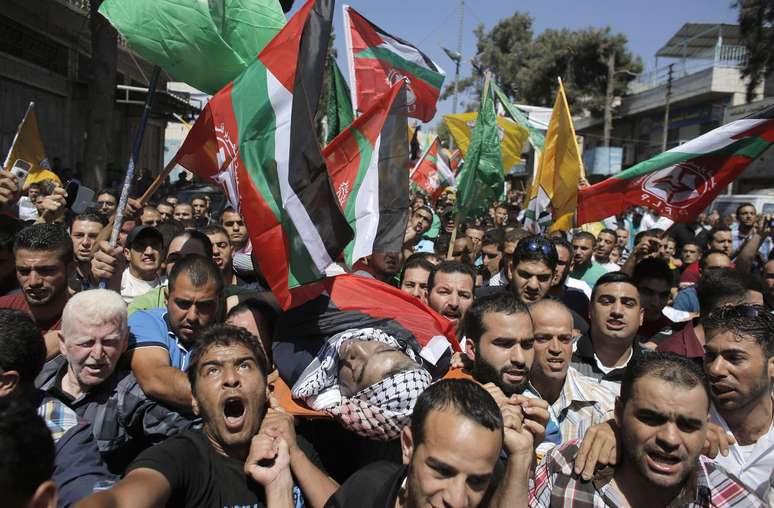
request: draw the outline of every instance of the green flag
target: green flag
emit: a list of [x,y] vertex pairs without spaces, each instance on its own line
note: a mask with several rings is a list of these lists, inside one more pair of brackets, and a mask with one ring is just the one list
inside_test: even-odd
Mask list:
[[98,10],[126,39],[131,48],[144,58],[161,67],[175,78],[209,94],[214,94],[241,73],[256,59],[259,52],[285,24],[285,17],[277,0],[213,0],[203,1],[181,0],[105,0]]
[[545,137],[543,133],[538,129],[535,128],[528,119],[518,107],[513,106],[508,98],[500,88],[495,83],[491,83],[492,88],[508,113],[515,122],[528,130],[529,134],[529,140],[534,149],[542,152],[544,147]]
[[331,142],[336,136],[350,125],[354,120],[354,115],[351,100],[351,92],[334,58],[330,58],[329,63],[329,70],[330,74],[329,83],[329,91],[326,115],[328,131],[326,138],[326,144]]
[[456,209],[460,222],[469,216],[483,215],[494,200],[499,199],[503,191],[504,181],[501,154],[492,89],[489,76],[485,82],[477,118],[472,134],[464,164],[460,173],[457,194]]

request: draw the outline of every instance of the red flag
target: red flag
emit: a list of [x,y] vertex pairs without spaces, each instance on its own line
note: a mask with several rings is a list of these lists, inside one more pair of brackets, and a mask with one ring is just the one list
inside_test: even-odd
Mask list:
[[426,192],[432,201],[436,201],[446,187],[457,185],[452,172],[439,155],[440,143],[437,136],[425,152],[411,173],[410,179],[420,188]]

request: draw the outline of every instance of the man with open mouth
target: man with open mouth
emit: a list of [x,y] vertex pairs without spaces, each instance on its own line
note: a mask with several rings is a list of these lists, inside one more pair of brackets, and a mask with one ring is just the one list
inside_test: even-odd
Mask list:
[[[457,261],[447,260],[440,263],[430,275],[428,282],[428,301],[431,308],[451,321],[458,329],[468,309],[474,301],[475,273],[470,265]],[[458,336],[462,335],[458,331]]]
[[572,441],[552,451],[537,469],[529,503],[530,507],[587,506],[637,506],[664,507],[668,506],[699,507],[732,506],[761,507],[765,505],[751,491],[709,459],[701,455],[707,433],[710,396],[704,374],[694,362],[671,353],[645,353],[628,364],[615,410],[616,421],[622,433],[622,458],[616,466],[598,469],[590,482],[573,473],[572,465],[578,452],[577,442]]
[[266,387],[267,361],[258,339],[245,330],[227,325],[215,325],[198,336],[187,373],[192,388],[194,412],[204,420],[203,429],[183,432],[143,452],[129,467],[126,476],[112,488],[92,495],[82,503],[83,507],[131,506],[139,507],[172,506],[221,507],[244,506],[267,508],[291,508],[301,492],[294,484],[290,469],[289,443],[279,435],[259,432],[267,407]]
[[158,287],[164,283],[166,279],[160,275],[164,241],[160,232],[155,227],[142,225],[136,227],[129,233],[124,249],[124,256],[128,264],[121,278],[120,293],[126,303],[131,303],[135,297],[142,295],[154,288]]

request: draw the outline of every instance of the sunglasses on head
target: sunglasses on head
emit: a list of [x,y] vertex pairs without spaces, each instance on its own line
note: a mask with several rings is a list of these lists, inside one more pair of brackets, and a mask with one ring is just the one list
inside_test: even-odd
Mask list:
[[723,306],[710,312],[710,318],[723,320],[727,319],[750,318],[755,318],[761,315],[770,312],[765,307],[753,304],[742,304],[736,305]]
[[553,244],[542,239],[534,238],[522,242],[517,243],[517,251],[521,253],[533,253],[542,252],[543,255],[550,258],[556,258],[557,256],[556,250]]

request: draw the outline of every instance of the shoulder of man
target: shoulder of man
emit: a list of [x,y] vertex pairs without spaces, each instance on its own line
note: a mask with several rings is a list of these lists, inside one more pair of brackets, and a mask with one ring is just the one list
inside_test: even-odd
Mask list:
[[[405,466],[396,463],[385,461],[379,461],[370,464],[357,471],[349,477],[326,503],[326,508],[367,507],[366,500],[373,500],[377,498],[386,497],[389,493],[385,491],[399,478],[405,476]],[[390,501],[394,504],[394,499],[384,499],[385,503]]]
[[163,347],[167,347],[167,342],[169,330],[166,320],[163,318],[166,312],[166,308],[154,308],[152,309],[138,311],[131,315],[128,320],[128,325],[130,333],[129,340],[129,347],[130,349],[143,345],[157,345]]
[[711,502],[711,506],[716,506],[720,508],[743,506],[753,508],[768,506],[758,495],[734,476],[726,471],[723,467],[711,459],[700,455],[698,464],[700,479],[699,496],[708,497]]

